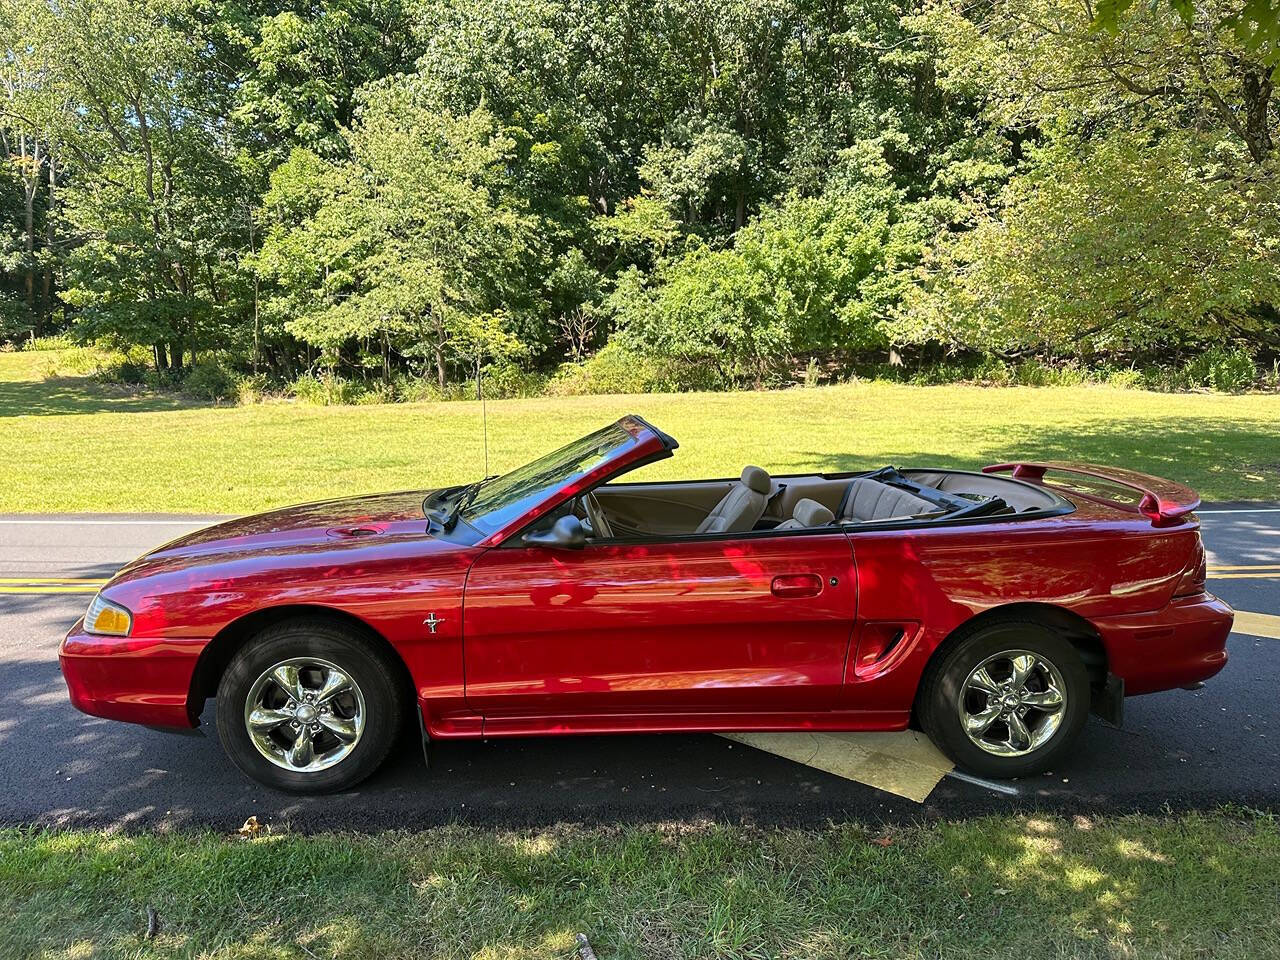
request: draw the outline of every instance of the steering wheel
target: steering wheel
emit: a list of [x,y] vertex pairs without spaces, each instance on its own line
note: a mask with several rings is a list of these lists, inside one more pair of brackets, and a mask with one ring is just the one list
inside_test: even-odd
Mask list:
[[591,527],[597,537],[611,539],[613,533],[603,510],[599,504],[594,492],[585,495],[582,500],[584,508],[587,512]]

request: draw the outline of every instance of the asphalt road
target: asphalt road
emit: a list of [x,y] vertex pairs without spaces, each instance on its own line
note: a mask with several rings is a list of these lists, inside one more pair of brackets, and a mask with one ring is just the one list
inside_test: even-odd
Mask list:
[[[946,777],[923,806],[715,736],[687,735],[544,738],[433,745],[428,770],[416,742],[403,743],[383,771],[354,792],[325,798],[298,798],[273,792],[245,779],[221,753],[206,712],[207,735],[175,735],[83,716],[70,707],[56,661],[58,640],[87,604],[86,593],[21,592],[18,579],[103,578],[132,557],[211,518],[84,516],[70,517],[0,517],[0,782],[0,823],[163,828],[199,825],[231,830],[253,814],[263,822],[302,830],[413,827],[453,821],[531,827],[561,821],[608,822],[706,818],[770,824],[856,819],[879,821],[1038,809],[1083,812],[1204,808],[1227,802],[1280,810],[1280,640],[1233,633],[1228,667],[1201,692],[1171,692],[1127,700],[1125,729],[1117,730],[1092,719],[1071,762],[1051,774],[1014,783],[1016,796]],[[1201,513],[1211,564],[1244,568],[1277,564],[1275,573],[1235,570],[1229,578],[1211,578],[1210,588],[1241,610],[1280,616],[1280,504],[1220,504]]]

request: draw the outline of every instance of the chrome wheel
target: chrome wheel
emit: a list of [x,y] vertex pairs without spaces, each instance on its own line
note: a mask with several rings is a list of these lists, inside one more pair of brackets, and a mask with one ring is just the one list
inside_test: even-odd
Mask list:
[[1009,650],[988,657],[970,672],[960,691],[958,707],[962,727],[972,743],[987,753],[1004,757],[1022,756],[1037,750],[1049,741],[1059,729],[1065,715],[1066,685],[1058,668],[1043,656],[1024,650]]
[[314,772],[332,767],[350,754],[363,735],[366,719],[365,700],[357,684],[342,668],[327,660],[305,657],[282,661],[262,672],[251,686],[244,705],[244,722],[251,741],[259,752],[274,765],[293,772]]

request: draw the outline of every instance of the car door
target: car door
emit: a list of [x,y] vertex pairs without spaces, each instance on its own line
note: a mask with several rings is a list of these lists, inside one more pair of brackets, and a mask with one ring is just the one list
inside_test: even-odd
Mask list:
[[601,729],[624,722],[617,715],[636,715],[635,726],[645,726],[644,715],[806,713],[828,710],[836,704],[843,678],[857,592],[850,544],[842,532],[799,532],[631,543],[598,541],[578,550],[516,544],[486,551],[469,571],[464,596],[464,651],[467,705],[485,714],[486,731],[521,717],[601,717]]

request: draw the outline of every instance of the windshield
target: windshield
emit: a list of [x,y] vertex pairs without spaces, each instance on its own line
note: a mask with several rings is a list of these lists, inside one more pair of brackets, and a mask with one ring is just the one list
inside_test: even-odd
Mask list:
[[519,518],[558,489],[579,478],[601,463],[621,446],[634,441],[634,437],[617,424],[612,424],[573,442],[541,458],[502,475],[482,481],[461,514],[468,523],[485,533],[492,533]]

